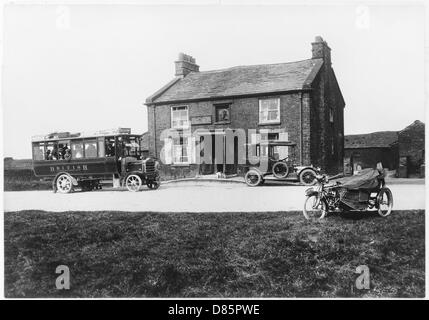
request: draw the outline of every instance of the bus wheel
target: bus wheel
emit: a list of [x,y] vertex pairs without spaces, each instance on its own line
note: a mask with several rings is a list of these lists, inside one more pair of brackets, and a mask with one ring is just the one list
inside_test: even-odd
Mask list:
[[139,191],[142,185],[142,181],[140,177],[138,175],[134,174],[129,174],[131,175],[127,176],[125,183],[128,190],[132,192],[136,192]]
[[56,183],[56,187],[58,192],[61,193],[69,193],[73,191],[73,185],[71,176],[67,174],[62,174],[57,178]]

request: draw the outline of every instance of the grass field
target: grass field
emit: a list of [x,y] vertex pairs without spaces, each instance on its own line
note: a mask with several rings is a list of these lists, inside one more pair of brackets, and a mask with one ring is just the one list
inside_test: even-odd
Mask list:
[[[329,217],[322,222],[310,223],[304,220],[300,212],[272,213],[174,213],[170,214],[150,213],[94,212],[55,213],[35,211],[5,212],[5,293],[7,297],[424,297],[424,210],[410,211],[395,211],[386,220],[367,212]],[[57,265],[68,265],[71,276],[71,290],[56,290],[55,285]],[[355,288],[356,268],[359,264],[369,266],[371,286],[369,290],[359,290]]]
[[50,190],[52,187],[52,183],[48,181],[40,181],[34,174],[33,169],[16,169],[12,170],[4,170],[4,191],[16,191],[39,190]]

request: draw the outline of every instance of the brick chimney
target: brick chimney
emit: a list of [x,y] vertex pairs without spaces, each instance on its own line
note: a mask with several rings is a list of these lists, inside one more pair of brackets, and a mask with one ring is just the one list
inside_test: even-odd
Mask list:
[[178,59],[175,63],[175,75],[178,76],[185,77],[188,73],[193,72],[199,72],[199,67],[196,63],[195,59],[191,56],[183,53],[179,53]]
[[326,41],[325,42],[321,36],[317,36],[316,35],[315,40],[312,44],[312,57],[313,59],[318,58],[323,58],[325,63],[330,66],[331,64],[331,50],[328,45]]

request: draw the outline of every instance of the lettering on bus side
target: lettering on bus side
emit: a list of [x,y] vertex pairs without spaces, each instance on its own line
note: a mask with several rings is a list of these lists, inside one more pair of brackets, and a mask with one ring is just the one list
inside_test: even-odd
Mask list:
[[50,166],[50,172],[69,171],[88,171],[88,166],[86,165],[68,165],[66,166]]

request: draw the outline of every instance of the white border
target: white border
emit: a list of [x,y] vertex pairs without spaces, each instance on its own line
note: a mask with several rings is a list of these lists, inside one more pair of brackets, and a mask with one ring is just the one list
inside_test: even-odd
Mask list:
[[[5,5],[90,5],[98,4],[101,5],[127,5],[131,4],[138,5],[162,5],[166,6],[171,5],[196,5],[200,6],[215,5],[236,5],[257,6],[284,5],[288,6],[295,5],[303,6],[314,5],[320,5],[324,6],[331,5],[353,6],[360,5],[387,5],[391,6],[398,5],[423,5],[425,9],[425,89],[426,124],[428,123],[429,115],[428,109],[429,93],[428,75],[429,59],[429,4],[423,0],[373,0],[359,1],[353,0],[349,1],[343,0],[273,0],[178,0],[137,0],[133,1],[127,0],[123,1],[113,0],[93,0],[89,1],[79,0],[64,0],[60,1],[40,0],[35,1],[23,0],[7,0],[2,3],[0,10],[0,15],[3,19]],[[1,210],[0,217],[0,256],[4,258],[4,238],[3,183],[3,141],[0,144],[0,153],[1,157],[0,166],[0,190],[2,194],[0,201]],[[427,286],[429,282],[428,267],[429,256],[428,239],[428,225],[425,220],[425,249],[426,253],[425,260],[425,291],[426,289],[425,299],[428,299]],[[4,259],[0,259],[0,298],[4,299]],[[2,84],[3,76],[0,79],[0,94],[1,98],[0,119],[0,131],[3,140],[3,107]],[[298,300],[362,300],[362,298],[301,298]],[[162,300],[222,300],[222,298],[162,298]],[[4,37],[3,28],[1,24],[0,41],[1,45],[0,52],[0,59],[3,72],[3,42]],[[421,300],[417,298],[408,299],[402,298],[380,298],[376,300]],[[247,300],[265,300],[262,298],[230,298],[228,299]],[[296,300],[296,298],[269,298],[264,299],[278,300]],[[101,298],[93,299],[85,298],[79,300],[117,300],[108,298]],[[134,300],[160,300],[156,298],[130,298]],[[428,159],[429,152],[427,146],[429,144],[426,138],[426,159]],[[426,198],[429,198],[429,191],[426,187]],[[426,125],[426,137],[428,136],[429,130]],[[128,298],[116,298],[119,300],[128,300]],[[45,300],[57,300],[54,298],[49,298]],[[369,298],[365,300],[371,300],[374,298]],[[39,299],[28,299],[31,300],[41,300]],[[64,299],[67,300],[76,300],[74,299]]]

